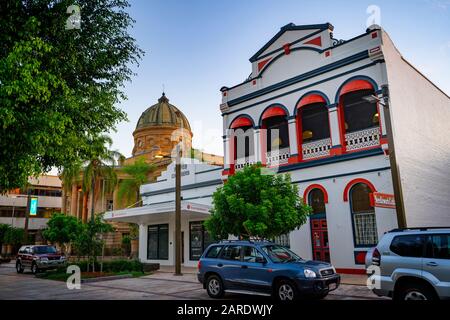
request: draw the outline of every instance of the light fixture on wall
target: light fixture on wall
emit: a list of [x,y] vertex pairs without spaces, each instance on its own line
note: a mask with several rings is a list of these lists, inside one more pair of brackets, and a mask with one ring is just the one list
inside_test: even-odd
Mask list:
[[302,136],[303,140],[311,139],[313,136],[313,132],[310,130],[305,130],[307,131],[303,131]]

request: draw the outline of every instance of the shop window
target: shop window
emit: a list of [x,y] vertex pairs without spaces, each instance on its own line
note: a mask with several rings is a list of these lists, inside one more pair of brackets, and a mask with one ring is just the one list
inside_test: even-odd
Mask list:
[[365,100],[364,97],[374,95],[374,90],[359,90],[342,95],[342,102],[344,118],[344,128],[346,133],[358,131],[374,127],[379,126],[379,116],[377,106],[377,104]]
[[148,227],[148,234],[147,255],[147,259],[152,260],[150,259],[159,260],[168,260],[168,249],[169,245],[168,234],[168,224],[164,224],[160,225],[153,225]]
[[325,103],[315,103],[303,107],[299,109],[299,118],[301,122],[301,128],[302,142],[305,143],[313,141],[325,139],[330,137],[330,130],[328,116],[328,110]]
[[210,244],[214,242],[209,235],[203,224],[203,221],[199,222],[190,222],[190,260],[199,260],[204,251]]
[[353,227],[355,243],[356,246],[364,247],[375,246],[378,241],[375,212],[370,202],[370,197],[371,189],[365,183],[359,183],[350,188],[351,208],[353,223]]

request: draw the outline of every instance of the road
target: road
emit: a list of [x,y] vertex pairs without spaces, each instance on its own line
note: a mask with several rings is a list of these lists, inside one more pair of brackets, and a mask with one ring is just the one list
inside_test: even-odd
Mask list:
[[[210,299],[204,289],[195,279],[195,275],[186,275],[182,277],[175,277],[170,274],[158,273],[148,276],[137,278],[129,278],[90,283],[82,283],[80,290],[69,290],[64,282],[43,279],[37,278],[27,271],[23,274],[17,274],[13,263],[0,265],[0,300],[14,299],[21,300],[41,300],[112,300],[116,299],[127,300],[183,300],[187,299],[202,300]],[[333,300],[373,300],[378,298],[364,286],[343,284],[335,291],[329,294],[326,299]],[[226,295],[226,299],[252,299],[252,297],[240,295]]]

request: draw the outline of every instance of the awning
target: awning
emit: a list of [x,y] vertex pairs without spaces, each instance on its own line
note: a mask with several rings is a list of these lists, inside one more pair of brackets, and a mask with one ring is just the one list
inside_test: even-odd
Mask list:
[[[106,212],[104,215],[104,220],[114,222],[124,222],[142,224],[150,223],[154,220],[157,220],[167,216],[175,214],[175,201],[148,205],[140,207],[125,209]],[[211,206],[203,204],[186,201],[181,201],[181,213],[182,217],[186,217],[191,219],[208,217]]]

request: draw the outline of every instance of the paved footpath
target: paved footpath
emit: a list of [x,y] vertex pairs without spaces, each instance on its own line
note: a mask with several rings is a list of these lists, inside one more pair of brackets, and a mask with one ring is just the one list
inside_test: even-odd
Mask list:
[[[67,289],[65,282],[56,281],[37,278],[29,272],[22,274],[17,274],[13,264],[0,264],[0,300],[13,299],[43,299],[54,300],[58,299],[69,300],[108,300],[113,299],[140,300],[144,299],[151,300],[181,300],[185,299],[206,300],[210,299],[206,292],[196,280],[194,274],[186,274],[180,277],[175,277],[171,273],[157,272],[151,275],[138,278],[129,278],[82,284],[80,290],[71,290]],[[343,284],[335,291],[329,294],[326,299],[337,300],[367,300],[379,299],[364,286]],[[234,295],[226,295],[227,299],[252,299],[252,296]]]

